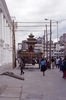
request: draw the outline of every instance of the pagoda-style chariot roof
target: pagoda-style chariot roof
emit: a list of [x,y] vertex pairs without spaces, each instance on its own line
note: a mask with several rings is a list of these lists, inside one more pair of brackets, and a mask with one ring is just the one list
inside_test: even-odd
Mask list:
[[29,38],[33,38],[35,36],[31,33],[29,36]]
[[29,44],[36,44],[37,42],[37,40],[35,39],[33,34],[32,33],[29,35],[29,39],[28,37],[26,43]]

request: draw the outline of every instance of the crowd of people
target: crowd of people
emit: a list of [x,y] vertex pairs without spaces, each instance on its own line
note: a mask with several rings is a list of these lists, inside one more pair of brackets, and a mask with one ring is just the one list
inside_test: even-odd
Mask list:
[[45,75],[45,71],[49,68],[49,69],[53,68],[51,69],[57,68],[61,71],[63,72],[63,78],[66,78],[66,55],[62,60],[61,56],[60,58],[58,57],[56,58],[52,57],[51,60],[46,59],[42,58],[40,62],[40,68],[43,73],[43,75]]
[[[63,78],[66,78],[66,55],[63,59],[60,57],[54,58],[53,56],[51,59],[41,58],[42,59],[38,61],[39,60],[35,60],[37,61],[36,63],[40,64],[39,65],[39,69],[40,67],[41,72],[43,72],[43,77],[45,75],[45,71],[48,69],[49,69],[53,68],[51,69],[57,68],[61,71],[63,72]],[[23,68],[24,70],[25,66],[25,61],[21,56],[18,61],[20,69],[21,69],[21,74],[20,72],[21,75],[24,74]],[[33,60],[33,63],[31,64],[35,64],[34,58]]]

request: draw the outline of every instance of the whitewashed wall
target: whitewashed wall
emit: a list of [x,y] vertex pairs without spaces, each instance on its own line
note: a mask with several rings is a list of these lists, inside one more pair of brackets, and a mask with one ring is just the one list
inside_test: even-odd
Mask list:
[[12,32],[11,21],[10,16],[8,11],[7,6],[5,2],[5,0],[1,1],[3,0],[0,0],[0,66],[4,66],[2,65],[12,63]]

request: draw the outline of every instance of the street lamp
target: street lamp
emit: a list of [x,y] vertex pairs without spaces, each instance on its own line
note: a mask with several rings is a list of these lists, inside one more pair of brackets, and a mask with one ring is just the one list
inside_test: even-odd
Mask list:
[[[57,43],[58,41],[58,23],[59,21],[47,19],[44,20],[49,20],[57,23]],[[59,20],[62,21],[64,20]]]
[[[51,32],[52,34],[51,29],[51,25],[52,21],[57,23],[57,43],[59,39],[58,38],[59,34],[58,33],[58,26],[59,22],[65,21],[66,19],[58,20],[59,21],[55,20],[51,20],[46,18],[45,20],[50,20],[50,41],[51,39]],[[49,51],[50,55],[50,59],[51,57],[51,40],[50,43],[50,53]]]

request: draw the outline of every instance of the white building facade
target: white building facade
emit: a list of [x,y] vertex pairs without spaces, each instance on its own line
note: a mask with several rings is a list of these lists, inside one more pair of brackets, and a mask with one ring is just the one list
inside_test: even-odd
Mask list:
[[60,38],[60,43],[64,45],[64,54],[66,57],[66,33],[64,33]]
[[0,66],[2,66],[6,64],[12,63],[12,27],[11,29],[12,25],[11,22],[11,18],[9,14],[7,6],[5,0],[0,0]]
[[36,42],[34,50],[36,52],[40,52],[38,53],[42,52],[43,54],[43,49],[42,45],[43,47],[42,43],[42,39],[44,38],[40,37],[39,37],[35,40],[37,40],[37,44]]

